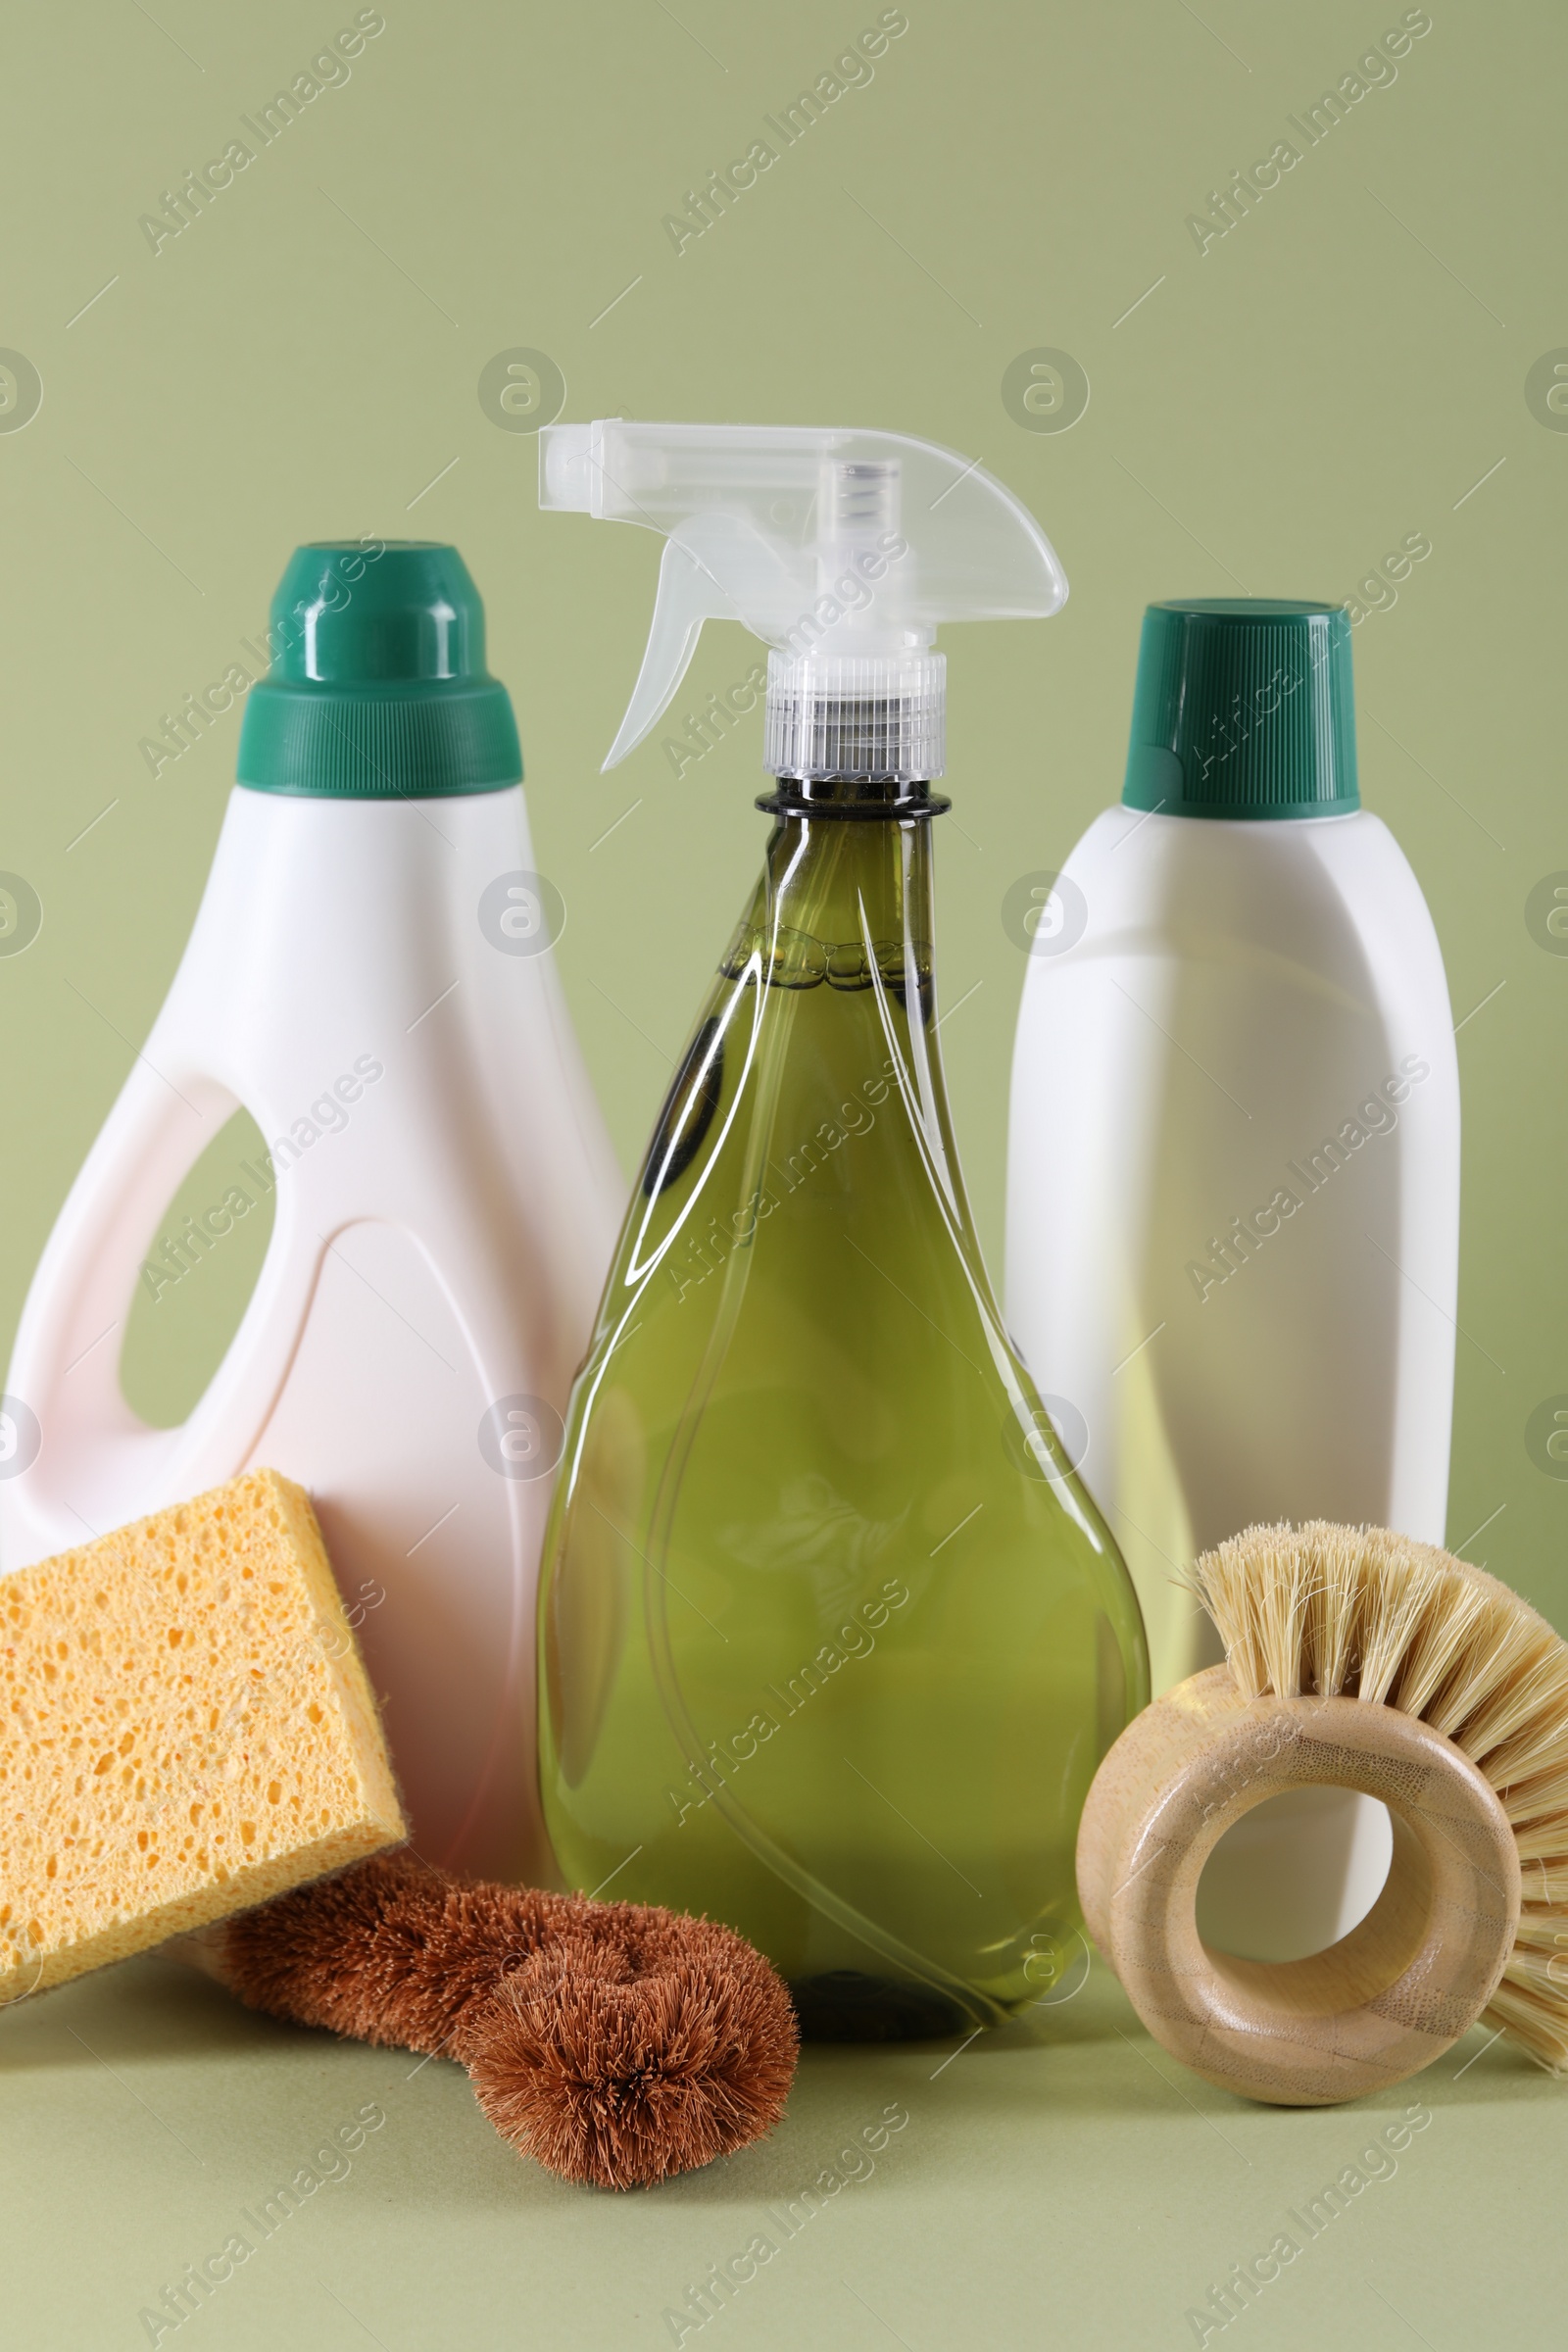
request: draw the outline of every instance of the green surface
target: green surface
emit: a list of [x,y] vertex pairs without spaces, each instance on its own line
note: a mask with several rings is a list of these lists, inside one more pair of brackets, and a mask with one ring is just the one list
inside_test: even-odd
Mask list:
[[[687,191],[750,144],[877,14],[810,0],[777,13],[717,0],[396,9],[349,66],[176,234],[148,240],[187,163],[217,155],[319,50],[334,22],[298,0],[266,11],[93,0],[12,26],[6,124],[12,233],[0,342],[34,371],[42,405],[0,440],[0,639],[7,651],[0,863],[38,894],[42,931],[0,964],[8,1156],[0,1333],[13,1321],[51,1220],[166,992],[210,864],[239,734],[229,669],[254,675],[273,584],[299,542],[417,532],[459,544],[487,608],[489,666],[514,697],[539,864],[567,902],[560,958],[579,1034],[627,1166],[642,1146],[758,854],[760,712],[694,724],[754,666],[756,642],[711,622],[667,722],[609,778],[598,773],[641,660],[661,553],[653,533],[569,530],[537,508],[534,423],[562,394],[564,415],[868,422],[980,456],[1045,521],[1073,584],[1056,619],[948,629],[951,819],[941,841],[942,984],[954,1112],[982,1240],[999,1272],[1007,1066],[1024,963],[1001,917],[1009,885],[1054,866],[1122,786],[1140,618],[1149,601],[1194,595],[1352,596],[1362,800],[1393,826],[1432,905],[1448,968],[1465,1085],[1464,1233],[1451,1537],[1568,1624],[1568,1467],[1526,1450],[1531,1413],[1568,1391],[1562,1192],[1568,1093],[1558,1081],[1568,940],[1545,926],[1568,858],[1558,677],[1568,473],[1561,112],[1568,22],[1551,0],[1449,6],[1313,146],[1287,128],[1402,16],[1358,5],[930,5],[702,236],[680,236]],[[1222,237],[1208,196],[1287,137],[1306,152]],[[31,408],[32,378],[2,363],[0,426]],[[1401,542],[1420,532],[1433,551],[1401,574]]]
[[[1202,2084],[1148,2040],[1116,1986],[1097,1967],[1076,1999],[973,2041],[806,2053],[785,2122],[769,2142],[656,2190],[616,2195],[571,2188],[513,2155],[486,2125],[458,2067],[349,2045],[254,2017],[173,1962],[149,1957],[24,2006],[0,2038],[6,2344],[108,2352],[151,2340],[138,2314],[238,2230],[255,2248],[169,2343],[226,2352],[473,2351],[539,2346],[554,2352],[653,2352],[675,2339],[662,2314],[761,2232],[777,2250],[692,2343],[869,2352],[880,2346],[1158,2352],[1199,2340],[1188,2315],[1229,2272],[1292,2230],[1302,2249],[1224,2334],[1260,2352],[1443,2352],[1560,2340],[1560,2260],[1549,2216],[1568,2146],[1563,2089],[1479,2031],[1412,2084],[1345,2109],[1263,2110]],[[341,2177],[307,2191],[265,2239],[244,2221],[371,2103],[385,2114]],[[1310,2238],[1291,2222],[1349,2166],[1372,2178]],[[1397,2156],[1357,2160],[1415,2102],[1432,2118]],[[873,2157],[846,2153],[896,2103],[909,2119]],[[820,2183],[821,2209],[808,2218],[802,2193]]]
[[541,1581],[539,1703],[545,1821],[569,1885],[715,1916],[746,1935],[779,1967],[810,2034],[849,2041],[995,2024],[1056,1981],[1080,1919],[1073,1869],[1078,1821],[1098,1762],[1149,1694],[1147,1644],[1128,1573],[1007,1344],[975,1244],[952,1133],[930,952],[932,837],[947,819],[865,817],[866,803],[897,800],[893,783],[842,789],[857,816],[781,816],[632,1198],[588,1358],[574,1388]]
[[[268,143],[243,129],[355,10],[91,0],[11,13],[5,84],[7,270],[0,359],[0,637],[5,653],[0,867],[31,888],[0,900],[0,1024],[6,1134],[0,1333],[11,1326],[49,1225],[167,991],[211,859],[239,734],[231,668],[254,677],[271,590],[295,544],[367,532],[455,541],[487,605],[489,666],[515,698],[539,864],[568,903],[560,959],[576,1025],[629,1168],[760,856],[759,711],[699,736],[690,721],[748,677],[756,644],[712,623],[667,724],[609,778],[598,773],[640,662],[661,551],[652,535],[564,529],[537,512],[535,423],[564,387],[562,415],[865,423],[924,435],[978,457],[1042,516],[1073,584],[1057,619],[948,631],[952,814],[940,833],[941,984],[955,1121],[984,1245],[999,1271],[1006,1073],[1023,963],[1000,917],[1011,882],[1053,867],[1122,785],[1140,613],[1162,596],[1352,597],[1362,798],[1397,834],[1434,907],[1460,1031],[1466,1185],[1451,1538],[1568,1625],[1568,1470],[1544,1446],[1568,1375],[1564,1219],[1568,844],[1560,679],[1568,440],[1562,112],[1568,23],[1555,0],[1432,0],[1432,27],[1315,141],[1289,128],[1402,18],[1401,5],[908,0],[909,26],[790,145],[764,130],[880,14],[829,0],[407,4]],[[387,2348],[656,2344],[664,2301],[751,2234],[735,2168],[625,2205],[554,2188],[493,2150],[460,2079],[432,2064],[394,2124],[396,2062],[250,2025],[152,1962],[0,2021],[3,2333],[67,2352],[135,2345],[141,2300],[357,2103],[387,2086],[389,2124],[327,2209],[316,2203],[178,2340],[341,2347],[371,2341],[320,2285],[347,2297]],[[1254,2115],[1163,2064],[1173,2090],[1113,2036],[1034,2054],[981,2042],[931,2084],[923,2055],[814,2054],[761,2180],[786,2194],[906,2083],[912,2121],[870,2181],[854,2186],[712,2330],[739,2343],[941,2346],[1182,2344],[1187,2300],[1355,2150],[1360,2117]],[[1409,2157],[1238,2324],[1250,2344],[1487,2347],[1554,2329],[1563,2094],[1496,2050],[1460,2079],[1423,2078],[1438,2120]],[[141,1379],[171,1409],[233,1303],[218,1265],[192,1276]],[[784,151],[702,235],[666,229],[708,173],[766,134]],[[186,171],[243,136],[254,157],[175,236],[142,229]],[[1221,236],[1210,195],[1287,139],[1302,154]],[[205,2173],[136,2102],[139,2091],[207,2158]],[[1183,2101],[1185,2093],[1253,2161],[1254,2175]]]
[[[193,916],[234,767],[237,709],[194,721],[175,759],[162,729],[232,664],[249,669],[288,553],[306,539],[420,533],[459,544],[487,607],[489,666],[514,696],[539,863],[568,903],[560,957],[579,1033],[627,1166],[645,1140],[713,956],[758,866],[760,714],[687,730],[758,659],[755,641],[712,622],[666,724],[609,778],[598,773],[640,662],[661,554],[654,534],[565,529],[536,504],[537,422],[564,385],[564,415],[864,422],[931,437],[983,459],[1045,521],[1073,584],[1056,619],[948,630],[952,818],[941,839],[942,982],[954,1111],[982,1239],[999,1271],[1007,1063],[1024,963],[1000,914],[1011,882],[1054,865],[1122,785],[1141,612],[1162,596],[1352,596],[1363,800],[1393,826],[1434,907],[1460,1031],[1466,1124],[1457,1428],[1449,1530],[1568,1624],[1568,1485],[1526,1451],[1531,1412],[1568,1389],[1562,1193],[1568,1092],[1559,1082],[1568,941],[1545,930],[1553,878],[1568,873],[1558,673],[1568,480],[1561,113],[1568,23],[1553,0],[1449,6],[1315,146],[1286,128],[1403,14],[1357,5],[931,5],[701,237],[663,226],[879,14],[809,0],[778,13],[712,0],[405,9],[187,225],[153,251],[139,220],[317,54],[334,20],[296,0],[267,10],[93,0],[12,25],[7,122],[11,236],[1,343],[32,364],[43,402],[23,430],[0,433],[0,639],[7,651],[0,861],[42,899],[40,936],[0,965],[8,1156],[0,1331],[13,1319],[53,1215],[161,1002]],[[1288,136],[1307,151],[1222,237],[1203,227],[1210,192]],[[1398,578],[1401,541],[1420,531],[1434,551]],[[665,741],[703,750],[676,782]]]

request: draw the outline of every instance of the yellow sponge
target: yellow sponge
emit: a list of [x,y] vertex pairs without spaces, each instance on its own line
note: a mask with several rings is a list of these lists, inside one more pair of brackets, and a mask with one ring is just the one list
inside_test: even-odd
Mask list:
[[0,2003],[132,1954],[395,1843],[408,1837],[372,1699],[307,1494],[275,1471],[255,1470],[207,1494],[0,1580]]

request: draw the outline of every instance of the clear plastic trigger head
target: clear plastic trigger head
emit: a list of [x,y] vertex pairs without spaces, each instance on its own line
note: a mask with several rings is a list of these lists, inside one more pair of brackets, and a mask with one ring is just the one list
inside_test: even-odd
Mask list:
[[943,621],[1049,617],[1067,597],[1066,576],[1040,524],[1010,490],[962,454],[901,434],[841,428],[666,424],[608,419],[549,425],[540,432],[540,507],[653,528],[666,539],[650,635],[632,699],[604,766],[613,766],[648,737],[684,678],[706,618],[734,618],[769,648],[765,764],[773,773],[816,773],[821,761],[892,760],[898,773],[942,773],[945,660],[931,648]]

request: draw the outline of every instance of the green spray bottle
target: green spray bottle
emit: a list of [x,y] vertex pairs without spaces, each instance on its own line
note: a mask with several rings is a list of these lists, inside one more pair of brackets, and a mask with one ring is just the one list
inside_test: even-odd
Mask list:
[[539,1592],[541,1777],[546,1823],[575,1886],[715,1916],[749,1936],[784,1974],[808,2035],[883,2039],[995,2025],[1082,1971],[1073,1853],[1080,1808],[1101,1756],[1149,1695],[1144,1629],[1124,1565],[1002,1326],[975,1237],[951,1132],[932,964],[931,822],[942,811],[945,661],[931,646],[940,620],[1050,615],[1067,594],[1059,563],[1037,523],[1003,485],[951,452],[892,433],[606,422],[549,427],[541,437],[541,505],[651,525],[667,539],[648,653],[607,768],[648,734],[679,686],[706,617],[737,618],[769,645],[765,761],[777,788],[758,805],[775,820],[760,880],[722,959],[647,1153],[571,1404]]

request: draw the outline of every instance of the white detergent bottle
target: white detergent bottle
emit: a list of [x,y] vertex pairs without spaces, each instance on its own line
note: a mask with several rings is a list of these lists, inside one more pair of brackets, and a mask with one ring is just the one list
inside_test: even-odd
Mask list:
[[[27,1297],[9,1375],[0,1482],[0,1562],[9,1571],[267,1463],[309,1488],[369,1666],[419,1852],[443,1865],[512,1879],[549,1868],[536,1791],[533,1629],[536,1564],[567,1397],[625,1200],[622,1185],[575,1045],[551,951],[563,917],[559,896],[532,868],[515,726],[506,689],[485,672],[483,607],[455,548],[369,540],[298,549],[273,603],[270,675],[250,691],[231,799],[196,924],[165,1005],[62,1211]],[[254,1295],[217,1374],[181,1427],[149,1428],[124,1401],[118,1367],[133,1297],[221,1239],[274,1188],[274,1227]],[[224,1200],[155,1250],[166,1203],[237,1106],[244,1105],[268,1144]]]
[[[1089,827],[1059,874],[1030,875],[1023,922],[1029,953],[1012,1072],[1005,1291],[1007,1322],[1132,1570],[1145,1615],[1156,1693],[1220,1655],[1208,1622],[1175,1579],[1198,1553],[1254,1522],[1312,1519],[1384,1525],[1435,1544],[1445,1538],[1455,1336],[1459,1196],[1459,1096],[1452,1020],[1440,945],[1414,874],[1385,824],[1358,805],[1348,619],[1330,606],[1237,599],[1153,605],[1145,615],[1125,793]],[[1235,1825],[1204,1874],[1200,1916],[1206,1937],[1248,1958],[1298,1957],[1346,1934],[1377,1894],[1391,1850],[1387,1815],[1370,1800],[1329,1791],[1283,1798]]]

